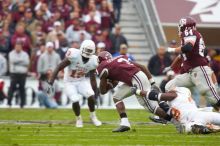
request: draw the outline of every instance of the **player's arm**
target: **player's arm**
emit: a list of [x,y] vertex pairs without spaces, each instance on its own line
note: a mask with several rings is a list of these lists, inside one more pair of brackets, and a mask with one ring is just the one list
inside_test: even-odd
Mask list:
[[191,35],[183,38],[184,40],[184,45],[180,46],[176,48],[174,48],[168,47],[167,51],[170,52],[182,53],[186,53],[192,51],[195,43],[196,41],[196,36],[195,35]]
[[59,71],[63,70],[66,66],[70,65],[71,63],[68,58],[66,58],[62,60],[60,64],[58,64],[58,65],[55,69],[52,74],[52,76],[48,81],[48,83],[52,85],[53,84],[55,79],[56,79],[57,75],[59,72]]
[[156,101],[170,101],[174,100],[177,96],[177,95],[175,91],[171,91],[166,93],[161,93],[157,91],[153,90],[149,91],[144,91],[139,89],[135,89],[135,92],[134,89],[133,86],[131,90],[133,90],[132,92],[133,92],[137,95],[144,97],[144,98]]
[[146,75],[151,84],[151,85],[155,84],[155,82],[150,72],[146,66],[145,68],[145,66],[140,64],[136,62],[130,61],[130,62],[136,66],[142,70],[140,71],[143,71]]
[[97,91],[97,87],[96,76],[96,70],[92,70],[89,72],[90,76],[90,81],[93,91],[96,92]]
[[117,86],[118,82],[119,81],[114,80],[110,80],[106,77],[108,77],[108,72],[105,68],[104,70],[99,77],[100,77],[100,87],[99,85],[100,92],[101,94],[105,94],[111,89],[112,89]]

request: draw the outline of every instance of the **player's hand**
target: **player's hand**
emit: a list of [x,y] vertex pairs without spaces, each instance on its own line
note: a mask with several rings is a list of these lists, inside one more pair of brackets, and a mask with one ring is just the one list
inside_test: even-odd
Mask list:
[[180,118],[180,111],[178,109],[174,108],[172,108],[170,112],[171,112],[172,117],[178,121]]
[[53,85],[48,82],[45,83],[47,83],[46,86],[46,92],[48,96],[53,96],[54,92],[54,88]]
[[150,100],[159,101],[158,97],[160,93],[160,92],[155,90],[151,90],[148,94],[147,98]]
[[162,73],[166,73],[171,70],[173,69],[169,66],[170,67],[165,67],[163,71],[162,72]]

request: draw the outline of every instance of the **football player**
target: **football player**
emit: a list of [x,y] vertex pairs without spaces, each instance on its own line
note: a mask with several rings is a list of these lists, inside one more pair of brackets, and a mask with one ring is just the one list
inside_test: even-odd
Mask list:
[[172,122],[179,127],[178,132],[182,133],[187,132],[185,133],[203,134],[207,134],[213,132],[219,132],[220,130],[220,114],[215,112],[209,111],[202,111],[198,108],[197,107],[193,99],[192,98],[191,93],[189,89],[185,87],[176,87],[172,89],[165,93],[161,93],[155,90],[147,91],[142,91],[136,88],[137,87],[131,87],[131,92],[141,96],[145,98],[146,99],[160,102],[168,102],[169,106],[163,105],[160,107],[165,111],[173,117]]
[[[121,119],[121,121],[120,126],[116,129],[112,131],[115,132],[122,132],[130,130],[130,124],[127,117],[124,104],[122,100],[132,95],[130,91],[130,87],[133,86],[137,86],[137,88],[142,90],[145,89],[150,89],[151,87],[151,83],[154,83],[153,79],[147,68],[137,63],[132,62],[128,61],[128,60],[127,56],[123,55],[115,58],[112,58],[111,54],[106,51],[105,51],[98,53],[99,65],[97,69],[97,72],[100,78],[100,90],[101,94],[105,94],[106,93],[111,89],[112,89],[117,85],[118,81],[123,82],[122,84],[118,85],[118,90],[116,90],[113,96],[113,99]],[[137,98],[137,99],[142,106],[146,109],[147,109],[152,113],[156,114],[163,118],[167,120],[171,119],[169,115],[168,115],[160,108],[159,107],[157,102],[146,99],[141,98]]]
[[[84,40],[81,45],[79,49],[73,48],[69,48],[66,54],[66,56],[64,60],[57,66],[53,73],[52,78],[47,82],[49,83],[48,90],[49,95],[53,90],[53,84],[58,72],[64,69],[64,81],[65,87],[64,91],[69,98],[71,99],[72,103],[72,108],[75,114],[76,118],[76,127],[83,127],[83,122],[82,118],[80,114],[80,106],[79,104],[80,96],[86,97],[88,100],[88,105],[90,113],[90,118],[94,125],[99,127],[102,123],[98,119],[95,113],[95,104],[94,93],[97,90],[96,77],[95,71],[98,65],[98,61],[97,56],[93,55],[94,53],[95,55],[95,43],[91,40]],[[90,81],[89,83],[86,79],[84,74],[89,73],[90,77]]]
[[204,41],[202,36],[196,29],[196,21],[191,17],[184,17],[180,19],[178,30],[179,30],[179,36],[181,39],[181,46],[177,48],[168,48],[168,52],[180,52],[181,54],[175,60],[171,66],[171,68],[175,70],[174,68],[180,68],[180,74],[176,76],[173,80],[169,81],[166,86],[166,90],[170,90],[171,88],[175,86],[182,87],[189,87],[196,86],[200,92],[200,93],[205,95],[208,102],[217,110],[219,110],[220,104],[220,97],[217,92],[217,81],[213,72],[209,65],[208,59],[206,57],[206,52],[207,52]]

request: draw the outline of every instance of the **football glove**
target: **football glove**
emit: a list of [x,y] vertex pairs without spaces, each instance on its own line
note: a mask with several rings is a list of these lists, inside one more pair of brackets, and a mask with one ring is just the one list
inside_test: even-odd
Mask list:
[[150,100],[159,101],[159,97],[158,99],[160,92],[155,90],[151,90],[148,94],[148,99]]
[[173,69],[169,66],[170,67],[165,67],[163,71],[162,72],[162,73],[166,73],[171,70]]

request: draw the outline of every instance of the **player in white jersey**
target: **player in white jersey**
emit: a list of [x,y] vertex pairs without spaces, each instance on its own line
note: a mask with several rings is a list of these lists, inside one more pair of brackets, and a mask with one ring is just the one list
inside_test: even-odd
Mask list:
[[[187,132],[187,133],[191,132],[197,134],[205,134],[213,132],[219,132],[220,128],[220,114],[215,112],[209,111],[202,111],[198,108],[197,107],[194,101],[191,96],[192,96],[190,91],[188,88],[182,87],[176,87],[169,91],[165,93],[161,93],[157,91],[153,90],[149,91],[142,91],[132,87],[132,92],[137,93],[135,94],[140,95],[147,99],[154,100],[159,102],[164,101],[164,104],[160,104],[160,107],[174,118],[171,121],[176,125],[178,125],[182,128],[178,130],[180,131],[178,132]],[[165,103],[168,102],[168,104]]]
[[[76,127],[83,127],[83,122],[82,118],[80,114],[80,108],[79,101],[81,96],[86,97],[88,100],[88,105],[90,113],[90,118],[94,125],[99,126],[102,124],[97,118],[95,112],[95,102],[94,95],[97,90],[96,78],[95,73],[96,68],[98,65],[98,61],[97,56],[94,55],[95,51],[95,43],[90,40],[86,40],[81,43],[80,49],[73,48],[69,48],[66,54],[66,56],[64,60],[57,66],[53,73],[52,77],[48,82],[49,84],[47,93],[49,94],[54,91],[52,86],[55,79],[59,71],[63,70],[64,68],[64,84],[65,82],[64,90],[67,96],[71,99],[72,103],[72,108],[76,116]],[[89,73],[90,77],[90,82],[85,78],[85,74],[86,74]]]

